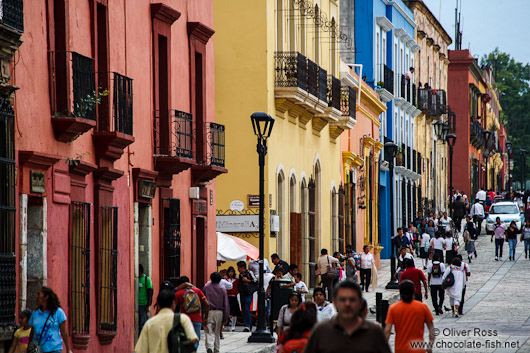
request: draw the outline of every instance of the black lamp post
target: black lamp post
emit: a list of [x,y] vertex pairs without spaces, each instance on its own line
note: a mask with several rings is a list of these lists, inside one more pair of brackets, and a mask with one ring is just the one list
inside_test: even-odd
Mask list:
[[259,155],[259,235],[259,278],[258,301],[258,322],[256,331],[252,333],[248,340],[249,343],[273,343],[275,340],[271,332],[267,330],[266,325],[265,299],[264,280],[264,205],[265,201],[264,192],[264,177],[265,157],[267,153],[267,140],[271,133],[272,128],[274,124],[274,118],[263,112],[255,112],[251,117],[254,132],[258,139],[257,146],[257,151]]
[[399,285],[398,281],[394,277],[396,270],[396,259],[395,250],[396,246],[395,242],[394,225],[394,210],[393,187],[394,159],[396,155],[397,151],[397,145],[392,142],[386,142],[384,145],[384,150],[387,158],[389,162],[390,182],[390,188],[389,192],[390,196],[390,221],[391,257],[391,278],[387,285],[386,284],[386,289],[398,289]]
[[510,197],[511,199],[511,165],[510,160],[513,146],[512,142],[508,141],[505,144],[506,149],[507,153],[508,169],[508,188]]
[[484,153],[485,155],[485,165],[486,169],[485,174],[486,174],[485,181],[485,185],[486,191],[489,190],[488,183],[488,166],[489,148],[488,143],[490,135],[491,135],[491,131],[484,129],[483,131],[483,135],[485,140],[484,145],[485,143],[485,149]]
[[450,168],[449,183],[450,201],[450,205],[451,215],[452,213],[452,203],[453,199],[452,195],[453,189],[453,181],[452,183],[453,175],[453,149],[455,142],[456,138],[456,134],[449,134],[446,136],[446,140],[448,144],[449,148],[449,164]]
[[521,167],[520,165],[521,173],[521,192],[523,192],[524,193],[526,188],[525,168],[525,156],[527,152],[528,154],[528,150],[524,149],[520,149],[519,152],[521,156]]

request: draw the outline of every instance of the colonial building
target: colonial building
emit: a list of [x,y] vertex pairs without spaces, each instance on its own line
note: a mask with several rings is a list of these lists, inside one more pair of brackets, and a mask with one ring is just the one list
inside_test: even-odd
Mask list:
[[[414,39],[414,13],[400,0],[391,2],[380,0],[355,0],[355,63],[363,65],[363,76],[368,84],[378,92],[381,100],[387,107],[386,111],[380,114],[381,129],[378,136],[371,137],[379,140],[382,144],[393,141],[398,147],[394,170],[394,174],[390,175],[387,164],[382,164],[378,171],[379,175],[379,209],[381,229],[380,242],[383,249],[380,255],[384,258],[390,257],[391,251],[390,242],[395,230],[413,219],[413,215],[418,208],[418,185],[419,173],[417,153],[414,149],[414,117],[420,113],[414,105],[414,91],[410,81],[404,76],[414,64],[414,53],[420,49]],[[393,188],[389,187],[393,182]]]
[[435,124],[445,124],[447,130],[451,130],[453,120],[451,108],[447,105],[448,48],[452,41],[449,35],[422,0],[407,0],[406,3],[413,12],[416,24],[415,37],[420,48],[414,55],[415,60],[413,80],[413,89],[417,99],[417,106],[421,112],[415,119],[415,148],[421,173],[418,191],[419,210],[426,212],[432,211],[447,210],[448,180],[448,157],[447,146],[443,137],[448,131],[438,137],[436,133]]
[[343,173],[339,135],[345,130],[350,129],[355,125],[355,110],[349,108],[341,112],[342,85],[339,76],[339,41],[344,40],[339,25],[339,1],[323,0],[316,1],[298,0],[252,1],[251,0],[215,1],[216,55],[216,119],[227,126],[227,164],[230,174],[218,177],[218,230],[243,237],[257,245],[257,227],[252,226],[258,210],[258,156],[255,148],[257,139],[253,132],[250,116],[254,111],[264,111],[276,119],[268,143],[265,171],[265,195],[266,226],[265,255],[276,253],[288,262],[298,264],[308,284],[313,287],[315,283],[315,263],[321,248],[343,250],[345,242],[343,220],[338,200],[343,196],[341,182]]
[[135,3],[98,0],[76,2],[55,0],[45,2],[25,1],[26,26],[20,56],[12,68],[14,84],[20,88],[15,102],[16,128],[5,142],[15,140],[16,174],[2,172],[2,185],[15,186],[9,210],[13,216],[16,208],[16,225],[2,221],[2,229],[10,229],[6,252],[16,252],[16,311],[34,307],[39,286],[48,285],[57,292],[68,318],[68,329],[75,351],[102,352],[131,352],[135,341],[135,317],[138,265],[142,264],[152,280],[156,296],[161,282],[187,274],[198,287],[206,282],[208,274],[216,269],[215,200],[214,177],[224,172],[224,126],[214,123],[213,3],[209,0],[152,2],[143,0]]

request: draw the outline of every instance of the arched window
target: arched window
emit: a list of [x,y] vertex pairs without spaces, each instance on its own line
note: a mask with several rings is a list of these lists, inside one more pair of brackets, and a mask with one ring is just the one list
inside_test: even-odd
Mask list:
[[330,65],[331,73],[332,75],[336,75],[336,60],[337,62],[336,55],[336,24],[334,16],[331,21],[330,42],[331,40],[330,61]]
[[277,51],[283,51],[283,18],[283,0],[277,0],[276,3],[276,45]]
[[333,186],[331,192],[331,240],[332,252],[338,251],[338,195],[335,186]]
[[277,252],[280,256],[280,258],[285,258],[285,229],[284,224],[285,220],[284,213],[285,191],[284,192],[285,184],[285,176],[282,170],[277,174],[277,214],[279,218],[279,231],[277,237]]
[[319,29],[320,19],[320,14],[318,5],[315,5],[315,9],[314,22],[315,26],[314,35],[314,49],[313,47],[314,53],[314,57],[315,63],[319,64],[319,59],[320,53],[319,48],[320,50],[319,32],[320,28]]
[[303,274],[306,281],[311,279],[309,264],[309,242],[308,231],[309,227],[308,225],[309,217],[308,213],[309,207],[309,201],[308,186],[304,177],[300,184],[300,200],[301,222],[302,251],[301,269]]
[[289,38],[289,50],[293,52],[297,51],[296,44],[296,26],[295,5],[295,0],[289,0],[289,14],[288,18]]
[[290,262],[301,266],[302,264],[301,260],[302,248],[302,215],[299,213],[297,213],[297,206],[296,208],[297,201],[296,197],[297,185],[295,174],[291,174],[289,181],[289,218],[290,232],[289,236],[290,242]]

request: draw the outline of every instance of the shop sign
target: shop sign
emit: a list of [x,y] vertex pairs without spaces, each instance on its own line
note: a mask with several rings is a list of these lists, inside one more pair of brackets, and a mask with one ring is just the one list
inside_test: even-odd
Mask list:
[[30,171],[30,182],[31,192],[34,193],[41,193],[39,194],[45,193],[45,172]]
[[242,201],[238,200],[235,200],[230,203],[230,210],[235,211],[241,212],[244,208],[244,204]]
[[259,232],[259,215],[216,215],[216,232],[237,233],[246,233]]
[[207,201],[205,200],[193,200],[193,205],[192,214],[195,215],[206,215],[207,213]]
[[248,203],[247,203],[249,208],[255,208],[259,207],[260,203],[260,199],[259,195],[248,195]]
[[156,182],[151,181],[144,179],[139,179],[138,182],[138,196],[142,198],[152,199],[155,197],[156,187]]

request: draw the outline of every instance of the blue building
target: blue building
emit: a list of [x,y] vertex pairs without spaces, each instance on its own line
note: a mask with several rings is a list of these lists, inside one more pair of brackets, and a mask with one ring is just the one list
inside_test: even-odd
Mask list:
[[[415,25],[413,12],[400,0],[355,0],[355,31],[355,63],[363,65],[363,77],[379,94],[381,100],[387,104],[387,111],[380,115],[381,126],[379,139],[383,144],[392,140],[398,147],[398,154],[395,160],[394,175],[390,175],[388,163],[382,162],[380,166],[379,204],[380,210],[380,243],[384,248],[381,253],[381,258],[389,258],[391,254],[391,237],[397,228],[407,224],[415,217],[417,184],[420,178],[418,160],[414,147],[414,118],[422,112],[415,107],[416,87],[413,86],[414,74],[409,71],[410,67],[414,67],[414,53],[420,49],[414,40]],[[390,195],[390,182],[394,182],[393,195]],[[390,205],[391,197],[393,198],[393,211]],[[391,217],[395,228],[391,229]],[[384,153],[384,148],[380,153]]]

